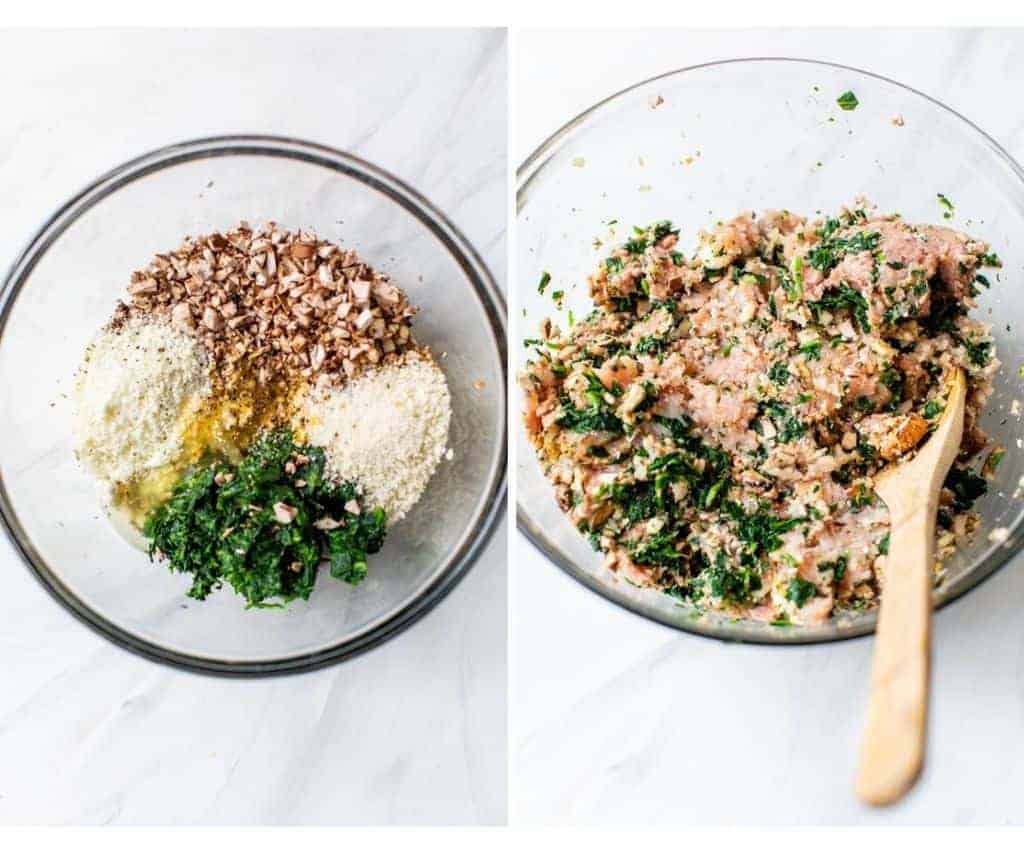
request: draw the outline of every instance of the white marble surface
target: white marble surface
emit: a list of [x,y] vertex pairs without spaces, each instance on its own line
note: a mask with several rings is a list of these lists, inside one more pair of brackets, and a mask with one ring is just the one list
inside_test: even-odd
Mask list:
[[[1,538],[0,565],[4,593],[0,637],[0,822],[60,824],[501,823],[506,815],[506,532],[503,524],[477,565],[446,600],[406,632],[365,656],[314,673],[263,680],[226,680],[183,673],[124,652],[89,631],[49,598]],[[502,282],[505,268],[506,123],[506,43],[502,31],[138,32],[0,33],[0,73],[4,98],[0,129],[0,262],[6,266],[47,213],[90,179],[141,152],[181,139],[228,131],[294,135],[351,151],[385,167],[426,194],[461,227]]]
[[[1024,822],[1019,790],[1024,778],[1024,628],[1019,615],[1024,592],[1024,563],[1018,558],[977,590],[936,615],[934,685],[928,767],[916,791],[897,808],[872,813],[854,801],[852,784],[869,672],[870,639],[805,648],[740,647],[681,634],[626,612],[592,594],[545,561],[517,533],[512,555],[511,817],[524,823],[762,824],[849,823],[1007,824]],[[603,32],[584,34],[526,32],[519,35],[516,154],[517,162],[566,120],[604,96],[641,79],[677,67],[721,58],[778,55],[822,59],[866,67],[935,95],[971,118],[1024,161],[1024,118],[1005,98],[1024,83],[1024,35],[1020,32],[789,31]]]

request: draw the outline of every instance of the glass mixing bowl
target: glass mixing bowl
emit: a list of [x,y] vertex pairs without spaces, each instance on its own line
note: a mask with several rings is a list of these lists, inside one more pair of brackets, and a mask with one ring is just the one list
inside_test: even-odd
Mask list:
[[[234,674],[258,674],[305,669],[344,658],[392,636],[436,604],[469,568],[495,527],[504,502],[506,444],[506,342],[504,302],[481,258],[452,224],[423,197],[381,169],[349,155],[314,144],[269,137],[221,137],[170,146],[118,167],[73,197],[41,229],[12,267],[0,297],[0,511],[15,547],[45,587],[74,614],[115,642],[152,658],[204,671]],[[175,248],[183,236],[230,228],[243,219],[255,222],[272,219],[290,228],[311,227],[322,237],[356,249],[368,263],[388,273],[420,309],[414,326],[417,339],[433,349],[448,380],[453,408],[450,442],[456,457],[440,465],[419,505],[391,531],[381,552],[371,558],[369,577],[356,588],[322,574],[311,599],[277,610],[244,610],[244,601],[227,587],[201,603],[185,597],[190,578],[172,574],[126,543],[103,514],[95,484],[76,463],[71,446],[69,390],[86,345],[125,292],[130,272],[159,252]]]
[[[594,241],[626,240],[631,226],[668,218],[681,227],[685,251],[692,248],[696,231],[746,209],[787,208],[806,215],[833,210],[863,194],[885,211],[898,211],[909,221],[948,224],[989,241],[1005,265],[982,296],[977,315],[992,323],[1002,367],[981,425],[1008,450],[987,493],[975,506],[983,519],[982,533],[950,560],[934,598],[937,607],[947,603],[985,579],[1022,547],[1022,502],[1014,495],[1024,473],[1024,460],[1017,443],[1022,427],[1013,400],[1024,396],[1018,369],[1024,362],[1024,340],[1016,325],[1024,321],[1024,290],[1016,280],[1024,268],[1024,171],[997,143],[964,117],[920,92],[868,72],[823,62],[762,58],[710,63],[667,73],[613,95],[565,124],[532,154],[518,170],[517,293],[525,315],[516,311],[515,366],[521,368],[528,354],[518,340],[534,336],[541,317],[589,312],[586,278],[604,255]],[[617,579],[558,508],[521,425],[516,425],[518,529],[554,563],[594,591],[635,612],[676,628],[729,640],[777,643],[817,642],[861,635],[874,630],[874,612],[838,617],[816,627],[780,627],[701,614],[656,591],[639,589]],[[854,91],[860,106],[845,112],[835,102],[846,90]],[[946,223],[937,193],[953,201],[955,215]],[[1007,528],[1009,538],[997,545],[985,535],[994,528]],[[545,269],[553,278],[545,296],[537,293],[537,281]],[[550,293],[565,291],[565,312],[555,312]]]

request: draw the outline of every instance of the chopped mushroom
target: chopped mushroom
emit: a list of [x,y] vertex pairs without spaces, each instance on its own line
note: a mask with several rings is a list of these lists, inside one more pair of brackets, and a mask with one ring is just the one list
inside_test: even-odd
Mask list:
[[282,502],[278,502],[273,505],[273,511],[275,519],[280,523],[286,525],[291,523],[295,519],[297,512],[296,508]]

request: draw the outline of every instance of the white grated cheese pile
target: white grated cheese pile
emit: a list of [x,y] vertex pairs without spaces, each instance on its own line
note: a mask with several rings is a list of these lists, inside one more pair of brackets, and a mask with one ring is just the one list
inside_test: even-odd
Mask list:
[[304,431],[309,444],[324,447],[330,475],[340,481],[355,480],[361,487],[369,505],[385,507],[389,525],[403,518],[419,499],[446,449],[451,412],[450,396],[443,373],[430,359],[410,355],[405,361],[368,373],[340,390],[312,391],[303,400],[297,425]]
[[211,390],[206,357],[197,341],[161,321],[135,318],[118,327],[106,326],[89,345],[81,368],[76,377],[73,394],[75,445],[79,459],[98,477],[110,483],[121,483],[147,470],[172,462],[182,450],[182,426]]

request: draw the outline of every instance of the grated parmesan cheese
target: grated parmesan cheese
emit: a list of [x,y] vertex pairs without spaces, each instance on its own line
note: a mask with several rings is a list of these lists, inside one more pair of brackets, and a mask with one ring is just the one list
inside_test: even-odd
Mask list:
[[330,475],[340,481],[353,480],[359,484],[368,503],[386,509],[389,525],[403,518],[421,496],[446,449],[451,412],[450,394],[443,374],[431,359],[411,356],[402,362],[368,373],[342,389],[310,391],[302,402],[297,424],[310,444],[324,447]]
[[106,326],[89,345],[74,384],[74,431],[77,457],[99,478],[110,483],[119,483],[173,461],[182,449],[182,426],[211,390],[206,355],[194,339],[164,323],[135,318],[119,326]]

